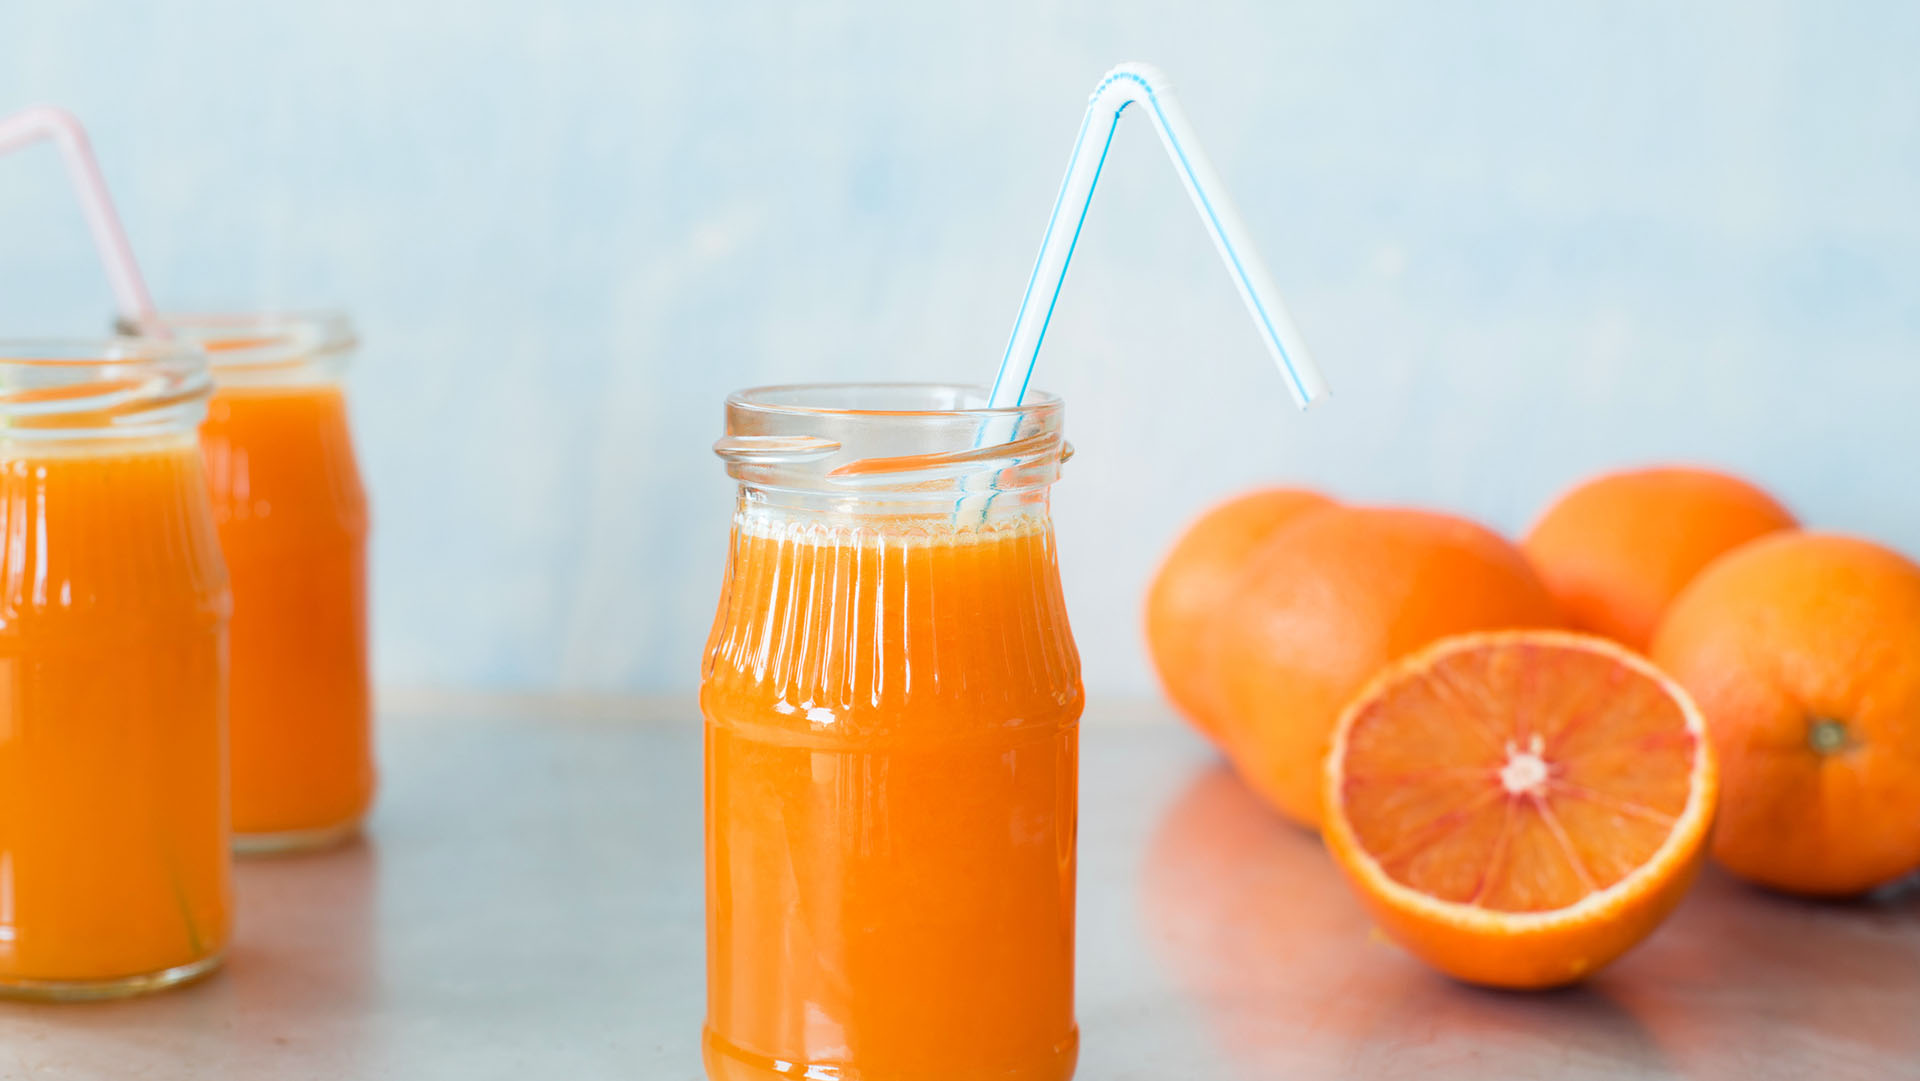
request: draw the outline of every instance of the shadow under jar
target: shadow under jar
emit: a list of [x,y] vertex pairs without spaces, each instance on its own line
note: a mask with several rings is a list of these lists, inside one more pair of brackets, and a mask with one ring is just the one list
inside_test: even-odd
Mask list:
[[373,799],[375,786],[367,632],[367,502],[355,454],[341,376],[357,342],[346,317],[335,314],[167,315],[161,320],[172,333],[206,348],[216,385],[201,432],[210,494],[232,583],[231,690],[232,805],[236,849],[245,853],[322,848],[355,834]]
[[1047,494],[1066,456],[1059,399],[1039,394],[1019,409],[988,410],[983,388],[905,385],[761,387],[728,398],[726,435],[715,448],[740,486],[725,581],[704,663],[708,973],[706,1073],[717,1081],[770,1081],[775,1078],[1059,1081],[1072,1075],[1079,1045],[1072,1005],[1080,667],[1060,589]]
[[161,342],[120,340],[85,343],[0,343],[0,995],[61,999],[110,997],[165,987],[215,967],[230,934],[230,870],[225,750],[225,638],[230,601],[195,433],[210,390],[205,359],[199,349]]

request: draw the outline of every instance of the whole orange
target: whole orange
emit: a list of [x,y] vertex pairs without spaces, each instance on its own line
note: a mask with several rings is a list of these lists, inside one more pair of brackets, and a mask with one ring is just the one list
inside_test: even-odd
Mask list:
[[1167,695],[1186,718],[1210,738],[1217,738],[1219,708],[1213,670],[1214,644],[1210,632],[1220,610],[1247,569],[1251,555],[1277,530],[1306,512],[1334,505],[1327,497],[1303,489],[1269,488],[1245,493],[1211,507],[1195,519],[1164,558],[1153,579],[1146,599],[1145,627],[1150,656]]
[[1445,636],[1468,631],[1557,626],[1562,622],[1553,601],[1520,552],[1510,542],[1473,522],[1443,514],[1407,509],[1334,507],[1306,515],[1268,539],[1219,619],[1217,673],[1224,707],[1222,741],[1245,781],[1280,811],[1303,824],[1317,825],[1320,816],[1321,764],[1336,718],[1351,697],[1385,664]]
[[1667,605],[1712,559],[1759,536],[1797,526],[1796,519],[1769,494],[1737,477],[1699,468],[1664,467],[1610,473],[1582,483],[1556,500],[1525,537],[1521,545],[1574,627],[1606,636],[1644,652]]
[[1652,657],[1694,696],[1707,722],[1723,770],[1722,807],[1712,849],[1714,858],[1737,875],[1781,890],[1812,895],[1853,895],[1920,868],[1920,566],[1881,545],[1838,535],[1792,533],[1755,541],[1711,565],[1677,598],[1654,641]]

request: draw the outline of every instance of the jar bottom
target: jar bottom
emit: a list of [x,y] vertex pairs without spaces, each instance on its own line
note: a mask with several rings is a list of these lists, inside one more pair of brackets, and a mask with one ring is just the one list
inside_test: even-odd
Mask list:
[[[755,1054],[727,1040],[706,1024],[702,1034],[703,1063],[708,1081],[872,1081],[879,1076],[855,1067],[833,1064],[788,1061]],[[1066,1039],[1034,1060],[986,1074],[976,1071],[928,1076],[951,1077],[959,1081],[1069,1081],[1075,1072],[1079,1046],[1079,1032],[1076,1025]]]
[[234,833],[232,840],[233,851],[238,855],[251,856],[290,854],[316,851],[338,846],[357,836],[362,828],[364,816],[357,816],[341,823],[314,828],[261,833]]
[[156,992],[197,980],[213,972],[224,961],[224,952],[217,952],[193,962],[154,972],[99,980],[41,980],[0,978],[0,998],[53,1002],[77,1002],[119,999]]

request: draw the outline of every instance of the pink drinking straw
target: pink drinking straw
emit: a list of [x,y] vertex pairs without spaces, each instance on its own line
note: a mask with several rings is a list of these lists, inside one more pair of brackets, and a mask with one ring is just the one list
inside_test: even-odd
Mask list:
[[164,332],[83,127],[71,113],[53,106],[33,106],[0,119],[0,155],[44,139],[53,142],[59,151],[77,195],[123,319],[148,333],[161,336]]

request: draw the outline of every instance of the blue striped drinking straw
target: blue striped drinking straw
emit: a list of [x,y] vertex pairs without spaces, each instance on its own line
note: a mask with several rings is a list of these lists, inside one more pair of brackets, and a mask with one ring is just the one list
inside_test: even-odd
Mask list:
[[[1279,296],[1271,276],[1165,76],[1150,64],[1125,62],[1109,71],[1094,88],[989,397],[989,408],[1016,408],[1024,399],[1121,115],[1136,102],[1144,105],[1188,193],[1298,406],[1304,408],[1328,393],[1327,386]],[[975,446],[1011,441],[1018,434],[1016,417],[983,422]]]
[[1298,406],[1305,407],[1328,392],[1324,380],[1281,301],[1273,280],[1164,75],[1149,64],[1125,63],[1109,71],[1094,89],[993,385],[989,405],[1001,409],[1022,403],[1121,115],[1135,103],[1144,104],[1185,187]]

